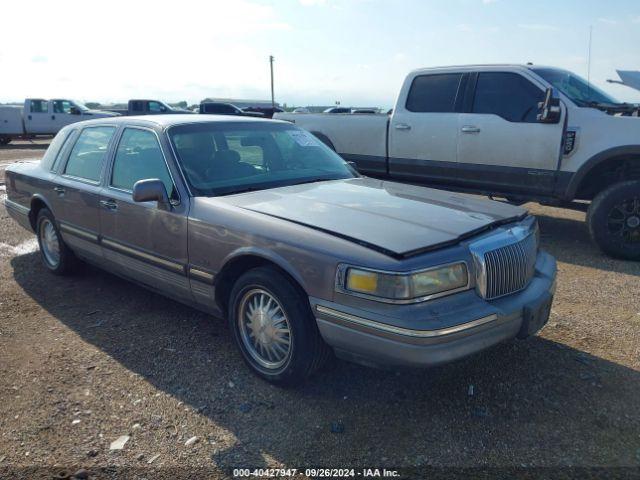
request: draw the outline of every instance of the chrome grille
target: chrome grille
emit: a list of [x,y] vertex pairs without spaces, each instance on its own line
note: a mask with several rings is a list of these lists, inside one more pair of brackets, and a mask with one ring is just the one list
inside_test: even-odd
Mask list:
[[481,292],[486,299],[493,299],[513,293],[523,289],[527,286],[534,274],[537,254],[537,240],[535,234],[531,234],[520,241],[488,251],[484,252],[484,258],[485,292]]

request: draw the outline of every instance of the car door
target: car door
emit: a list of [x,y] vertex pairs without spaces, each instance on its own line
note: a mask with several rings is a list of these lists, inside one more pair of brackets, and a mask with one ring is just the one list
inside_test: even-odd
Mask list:
[[[172,296],[191,300],[190,284],[185,274],[188,261],[187,252],[187,227],[188,199],[186,195],[180,196],[156,132],[146,127],[128,126],[123,130],[117,143],[100,201],[100,218],[103,254],[111,266],[123,274]],[[165,209],[156,202],[134,202],[132,196],[133,185],[143,179],[160,179],[164,184],[172,204]]]
[[25,117],[25,128],[27,133],[34,134],[49,134],[58,132],[54,124],[52,109],[49,101],[42,99],[33,99],[28,102],[27,109],[24,113]]
[[407,98],[404,106],[399,102],[391,118],[389,129],[389,172],[393,177],[432,182],[444,181],[450,183],[455,181],[457,165],[457,140],[461,101],[466,83],[467,74],[458,72],[447,73],[419,74],[411,82],[407,92],[400,92],[400,98]]
[[478,73],[473,94],[469,98],[467,112],[459,116],[458,157],[461,179],[474,186],[498,192],[549,194],[553,191],[560,154],[564,122],[565,108],[559,123],[553,124],[537,122],[538,105],[544,98],[544,87],[518,73],[494,71]]
[[106,158],[111,147],[111,143],[117,128],[112,125],[84,127],[78,135],[62,169],[53,186],[55,213],[64,241],[78,254],[96,261],[102,261],[102,254],[99,244],[100,221],[99,212],[101,185]]

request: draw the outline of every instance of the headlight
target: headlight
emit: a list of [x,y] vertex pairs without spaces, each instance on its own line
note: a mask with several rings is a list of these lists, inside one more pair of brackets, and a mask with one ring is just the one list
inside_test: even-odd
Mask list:
[[410,303],[466,289],[469,283],[469,278],[466,263],[460,262],[452,264],[404,274],[378,271],[354,267],[346,267],[342,269],[343,275],[339,275],[338,286],[345,291],[378,298],[384,300]]

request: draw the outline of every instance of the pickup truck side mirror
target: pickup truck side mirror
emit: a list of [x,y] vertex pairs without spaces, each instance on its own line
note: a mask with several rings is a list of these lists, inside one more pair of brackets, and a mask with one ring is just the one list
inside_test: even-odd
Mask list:
[[164,183],[158,179],[144,179],[136,182],[133,187],[132,197],[135,202],[157,201],[159,207],[167,209],[170,208],[170,202]]
[[80,110],[76,107],[73,107],[73,105],[70,109],[70,114],[75,115],[79,115],[81,114]]
[[538,107],[540,112],[537,116],[537,120],[541,123],[559,123],[561,116],[560,100],[555,91],[552,87],[548,87],[545,93],[545,97],[543,102],[539,102]]

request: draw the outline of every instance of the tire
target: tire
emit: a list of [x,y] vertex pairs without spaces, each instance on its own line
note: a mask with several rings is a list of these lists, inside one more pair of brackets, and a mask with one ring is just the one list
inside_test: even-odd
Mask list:
[[42,208],[38,213],[36,224],[36,233],[40,251],[40,255],[43,265],[52,273],[58,275],[66,275],[72,273],[76,265],[77,261],[75,256],[62,239],[54,217],[50,210],[46,208]]
[[640,179],[616,184],[599,193],[592,202],[587,213],[587,222],[591,237],[603,252],[613,257],[630,260],[640,260]]
[[230,294],[229,313],[228,320],[236,343],[245,361],[254,373],[271,383],[281,386],[293,386],[301,383],[323,366],[331,356],[332,351],[322,339],[305,293],[290,280],[276,269],[271,267],[260,267],[244,273],[236,282]]
[[0,145],[5,146],[3,145],[8,145],[12,140],[12,138],[8,136],[0,136]]

